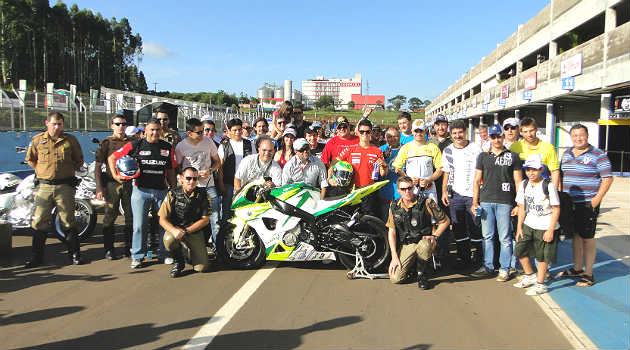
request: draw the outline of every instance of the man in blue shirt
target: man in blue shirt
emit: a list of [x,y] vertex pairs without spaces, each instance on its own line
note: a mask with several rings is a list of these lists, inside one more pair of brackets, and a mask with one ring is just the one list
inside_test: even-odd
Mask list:
[[394,170],[392,163],[398,154],[400,147],[400,134],[395,127],[389,127],[385,133],[386,144],[380,147],[386,162],[389,169],[388,174],[380,180],[387,180],[391,181],[379,190],[378,197],[382,205],[379,206],[379,216],[383,221],[387,220],[389,210],[389,206],[392,200],[399,199],[400,195],[397,191],[396,183],[399,177]]
[[405,144],[414,140],[414,136],[411,129],[412,124],[411,117],[410,113],[406,112],[401,112],[398,117],[397,121],[400,132],[400,144],[401,146]]

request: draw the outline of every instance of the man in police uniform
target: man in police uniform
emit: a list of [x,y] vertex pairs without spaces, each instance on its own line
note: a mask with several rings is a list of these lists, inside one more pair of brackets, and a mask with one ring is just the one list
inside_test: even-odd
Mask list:
[[125,117],[117,113],[111,120],[111,126],[113,134],[102,140],[99,148],[95,154],[95,168],[96,198],[100,200],[106,199],[105,212],[102,229],[105,253],[105,258],[109,260],[113,260],[117,258],[114,248],[114,224],[119,212],[119,206],[122,204],[125,220],[124,242],[125,246],[124,253],[125,256],[130,256],[132,224],[132,213],[130,201],[131,193],[131,182],[127,181],[120,183],[114,180],[111,174],[111,169],[106,165],[106,172],[102,173],[101,169],[103,164],[107,164],[107,157],[119,149],[132,139],[131,137],[126,135],[125,131],[127,126]]
[[164,246],[174,259],[174,263],[171,269],[170,276],[174,278],[180,276],[185,266],[185,262],[180,242],[184,242],[190,253],[193,269],[197,272],[205,272],[208,266],[208,256],[205,243],[203,228],[209,224],[209,217],[210,213],[208,196],[205,188],[196,186],[200,175],[195,167],[186,167],[179,176],[179,186],[169,191],[159,210],[159,223],[166,230],[163,238]]
[[169,125],[169,116],[165,109],[159,109],[156,115],[157,120],[160,122],[161,128],[160,139],[166,141],[172,145],[173,149],[175,149],[178,143],[182,140],[181,137],[177,131],[170,128]]
[[83,156],[81,148],[76,138],[63,132],[64,117],[61,113],[53,112],[47,116],[45,123],[47,130],[34,136],[29,146],[25,159],[28,165],[34,169],[36,177],[39,181],[39,185],[35,198],[36,207],[31,225],[33,232],[31,260],[27,261],[25,267],[34,267],[42,264],[47,231],[53,229],[51,214],[53,207],[57,207],[57,212],[61,221],[62,229],[66,235],[66,242],[71,262],[76,265],[83,264],[80,257],[79,244],[75,224],[74,212],[75,200],[75,171],[83,165]]
[[[389,268],[390,281],[396,284],[401,283],[407,276],[415,260],[416,263],[418,287],[425,290],[431,287],[426,275],[432,255],[435,251],[439,236],[448,228],[450,221],[443,210],[431,198],[423,198],[420,202],[414,194],[413,180],[407,176],[401,176],[397,182],[397,189],[402,198],[391,203],[388,221],[386,225],[389,229],[388,236],[392,259]],[[438,223],[437,228],[433,229],[432,218]]]

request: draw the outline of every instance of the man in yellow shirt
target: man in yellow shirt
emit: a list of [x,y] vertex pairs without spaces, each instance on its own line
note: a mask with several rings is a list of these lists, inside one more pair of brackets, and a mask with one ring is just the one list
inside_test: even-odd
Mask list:
[[524,139],[515,142],[511,145],[510,150],[518,154],[520,159],[524,160],[533,154],[541,154],[543,165],[545,166],[545,170],[543,173],[543,177],[550,177],[553,184],[558,188],[560,179],[560,165],[555,147],[549,143],[539,139],[536,134],[538,130],[536,122],[533,118],[523,118],[520,123],[520,132]]
[[402,146],[392,165],[399,176],[408,176],[412,178],[414,185],[419,187],[424,188],[426,195],[438,203],[434,182],[442,176],[442,157],[439,148],[435,144],[426,142],[425,133],[427,128],[421,119],[415,119],[412,125],[412,129],[414,140]]

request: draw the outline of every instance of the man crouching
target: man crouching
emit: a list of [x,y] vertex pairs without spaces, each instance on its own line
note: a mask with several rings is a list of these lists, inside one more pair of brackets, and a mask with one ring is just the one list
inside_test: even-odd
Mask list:
[[[401,176],[397,182],[397,189],[402,198],[391,203],[388,221],[386,225],[389,229],[388,236],[392,259],[389,268],[390,281],[396,284],[401,283],[407,276],[414,262],[416,262],[418,287],[425,290],[431,287],[426,275],[432,254],[436,249],[438,237],[449,227],[450,220],[437,204],[431,198],[417,197],[414,193],[413,180],[407,176]],[[437,228],[433,230],[432,216],[438,224]]]
[[185,267],[185,261],[181,245],[183,241],[189,251],[193,267],[196,272],[205,272],[209,265],[204,236],[202,229],[209,224],[209,202],[205,188],[196,186],[199,178],[197,169],[190,167],[186,167],[179,176],[180,186],[169,191],[159,210],[160,224],[165,230],[163,241],[166,249],[174,259],[174,263],[170,272],[170,277],[179,277]]

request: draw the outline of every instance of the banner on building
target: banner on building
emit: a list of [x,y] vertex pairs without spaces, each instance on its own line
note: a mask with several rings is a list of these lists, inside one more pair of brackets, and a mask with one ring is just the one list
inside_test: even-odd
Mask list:
[[582,53],[579,53],[561,62],[561,78],[573,77],[582,73]]
[[527,90],[531,90],[536,89],[537,83],[537,72],[534,72],[524,77],[524,89]]

